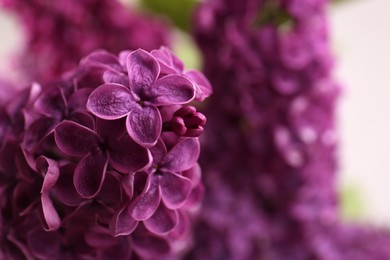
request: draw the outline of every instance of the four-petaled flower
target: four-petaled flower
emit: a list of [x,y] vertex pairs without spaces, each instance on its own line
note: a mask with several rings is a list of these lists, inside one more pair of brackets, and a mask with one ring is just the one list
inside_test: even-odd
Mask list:
[[115,83],[106,83],[96,89],[90,96],[87,103],[87,109],[98,117],[107,120],[115,120],[127,116],[126,127],[129,134],[132,139],[139,144],[145,147],[151,147],[155,145],[161,133],[162,127],[162,121],[158,106],[180,104],[184,104],[189,102],[195,98],[195,87],[192,81],[183,75],[173,74],[160,77],[160,65],[152,55],[145,51],[139,49],[127,55],[126,62],[129,84],[129,88],[123,85]]
[[112,121],[97,120],[96,125],[96,132],[86,127],[74,122],[65,120],[55,128],[55,140],[61,151],[70,156],[83,156],[75,169],[74,178],[74,184],[77,191],[85,198],[92,198],[100,191],[106,174],[108,163],[115,169],[120,172],[126,174],[145,169],[150,164],[150,151],[134,142],[127,134],[123,133],[118,125],[123,122],[122,120]]

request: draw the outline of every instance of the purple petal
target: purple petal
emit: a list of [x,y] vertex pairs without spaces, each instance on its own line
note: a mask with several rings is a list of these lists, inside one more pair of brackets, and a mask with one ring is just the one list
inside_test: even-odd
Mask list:
[[167,171],[164,170],[162,176],[159,176],[160,180],[160,186],[161,196],[164,203],[168,208],[174,209],[178,208],[185,203],[190,193],[192,188],[192,184],[190,180],[184,177],[173,172]]
[[99,87],[93,91],[88,100],[87,105],[87,109],[91,112],[96,116],[103,119],[110,120],[118,119],[127,115],[132,108],[136,105],[136,100],[135,98],[129,89],[121,85],[111,83],[113,84],[105,84]]
[[123,236],[131,234],[136,228],[139,222],[134,219],[129,213],[128,206],[126,206],[117,212],[112,221],[110,224],[110,229],[111,233],[116,237],[119,236]]
[[95,196],[100,190],[103,183],[106,172],[108,161],[107,157],[103,153],[99,152],[90,153],[83,158],[76,167],[74,175],[74,184],[77,191],[82,197],[87,198],[91,198]]
[[161,139],[159,139],[155,146],[154,146],[149,149],[151,153],[153,160],[153,165],[159,165],[166,156],[167,152],[167,149],[164,143]]
[[148,93],[149,99],[150,102],[157,106],[164,105],[184,104],[189,102],[194,99],[195,95],[195,87],[192,81],[184,76],[180,75],[167,75],[157,80]]
[[201,181],[202,172],[199,164],[197,163],[195,163],[193,167],[190,168],[190,169],[183,172],[182,175],[187,178],[191,180],[193,186],[194,186],[198,185]]
[[125,192],[129,199],[133,199],[132,198],[134,194],[134,174],[127,174],[122,177],[122,186]]
[[170,150],[161,165],[161,167],[168,169],[171,171],[178,172],[187,170],[194,166],[197,161],[199,157],[200,150],[200,146],[198,138],[184,138]]
[[169,243],[164,239],[160,237],[158,237],[152,234],[144,232],[140,234],[134,235],[132,238],[132,244],[134,248],[134,251],[143,258],[148,259],[159,259],[163,256],[167,254],[171,251]]
[[51,198],[50,199],[50,194],[45,192],[41,194],[41,199],[42,209],[44,220],[44,225],[43,225],[46,231],[50,231],[57,230],[61,224],[61,220],[53,204],[53,202]]
[[175,227],[167,236],[170,240],[174,240],[174,241],[179,239],[183,241],[184,239],[190,235],[191,226],[192,226],[189,218],[187,214],[183,213],[183,211],[177,211],[178,213],[178,218],[177,223]]
[[110,234],[109,229],[108,231],[105,227],[99,226],[94,226],[86,233],[84,237],[87,244],[92,247],[97,248],[104,248],[109,247],[115,244],[115,241]]
[[71,164],[69,164],[60,168],[60,174],[56,184],[53,189],[53,193],[58,200],[62,203],[69,206],[77,206],[81,204],[84,200],[77,192],[74,186],[73,182],[73,178],[75,169],[75,165]]
[[211,95],[213,91],[210,83],[206,77],[201,72],[194,70],[190,70],[185,73],[185,75],[195,83],[196,91],[196,95],[195,100],[200,101],[200,102]]
[[97,194],[96,199],[98,199],[100,203],[104,204],[105,205],[110,208],[117,208],[122,202],[122,187],[120,177],[116,172],[112,171],[111,172],[107,172],[103,184],[99,193]]
[[94,90],[91,88],[83,88],[74,92],[70,98],[68,102],[68,109],[73,112],[78,111],[82,112],[85,111],[86,111],[86,106],[88,98],[92,92]]
[[145,106],[140,109],[133,109],[129,114],[126,124],[127,130],[129,134],[133,139],[137,143],[145,147],[151,147],[155,145],[161,133],[162,127],[162,123],[161,116],[158,110],[155,106]]
[[42,156],[37,159],[36,164],[36,169],[44,175],[44,180],[42,185],[41,194],[41,198],[42,210],[45,223],[44,224],[46,230],[49,231],[55,230],[59,228],[61,221],[59,216],[53,204],[52,200],[50,196],[50,192],[56,183],[59,177],[59,168],[57,162],[53,160],[47,158]]
[[124,86],[129,87],[128,77],[126,74],[113,71],[105,71],[103,74],[103,81],[106,83],[114,83],[119,84]]
[[124,118],[119,119],[115,120],[106,120],[98,118],[96,118],[96,132],[99,137],[107,143],[114,141],[126,133],[127,133],[126,128],[126,119]]
[[174,229],[177,223],[178,219],[178,215],[176,210],[172,210],[167,208],[163,203],[160,203],[160,205],[156,211],[153,215],[153,216],[143,222],[146,228],[151,232],[158,235],[165,234]]
[[22,147],[27,150],[31,151],[35,149],[52,133],[58,122],[56,119],[44,117],[34,121],[26,131],[24,136],[23,141]]
[[80,156],[84,155],[93,150],[99,147],[100,142],[98,136],[92,130],[81,125],[71,121],[65,120],[56,127],[55,132],[55,140],[57,145],[61,151],[69,155],[76,156]]
[[87,56],[80,62],[81,66],[97,68],[108,70],[121,71],[122,69],[116,56],[104,50],[99,50],[92,53]]
[[160,71],[160,67],[156,59],[150,54],[142,49],[138,49],[127,56],[127,68],[129,79],[130,88],[137,94],[141,95],[150,89],[151,85],[155,82],[159,75]]
[[33,256],[39,259],[56,259],[60,255],[61,249],[61,238],[59,232],[47,232],[43,230],[39,227],[37,227],[28,232],[27,237],[27,242]]
[[175,55],[166,47],[162,46],[161,48],[157,50],[153,50],[151,53],[158,61],[160,65],[161,71],[160,73],[165,75],[170,74],[175,74],[183,72],[184,68],[184,65],[179,58]]
[[110,143],[109,152],[109,157],[111,165],[117,170],[123,173],[132,173],[143,170],[150,165],[151,160],[151,156],[149,151],[132,140],[128,135],[125,135]]
[[161,196],[159,190],[159,185],[157,176],[149,175],[145,188],[142,194],[138,198],[135,202],[134,207],[131,211],[131,215],[137,220],[145,220],[149,218],[154,214],[157,209],[159,205],[161,200]]
[[35,102],[34,103],[34,109],[38,112],[46,116],[50,117],[59,118],[61,117],[66,106],[65,98],[63,92],[60,88],[52,87],[54,88],[49,88],[42,92]]

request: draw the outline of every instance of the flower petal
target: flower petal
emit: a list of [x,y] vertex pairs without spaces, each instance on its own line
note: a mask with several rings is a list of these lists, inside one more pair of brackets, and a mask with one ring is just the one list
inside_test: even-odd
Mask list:
[[189,102],[194,99],[195,95],[195,87],[192,81],[184,76],[180,75],[167,75],[157,80],[148,93],[149,101],[157,106],[163,105],[184,104]]
[[162,46],[160,49],[151,51],[151,53],[158,61],[160,65],[161,71],[160,73],[165,75],[170,74],[174,74],[181,73],[184,69],[184,65],[182,61],[166,47]]
[[151,160],[151,156],[149,151],[135,142],[128,135],[124,135],[110,144],[109,151],[109,157],[111,165],[117,170],[123,173],[133,173],[144,169],[150,165]]
[[202,102],[203,100],[211,95],[213,91],[212,87],[210,83],[206,77],[201,72],[194,70],[190,70],[185,73],[185,75],[195,83],[196,91],[196,95],[195,100]]
[[111,223],[110,224],[110,230],[112,235],[116,237],[119,236],[125,236],[130,234],[135,230],[138,225],[139,222],[134,219],[129,213],[128,205],[119,210],[115,215]]
[[98,199],[100,203],[101,203],[110,208],[118,208],[118,207],[122,202],[122,187],[120,177],[117,173],[113,171],[109,171],[106,175],[103,184],[99,193],[97,194],[96,199]]
[[119,84],[124,86],[129,87],[128,77],[126,74],[113,71],[105,71],[103,74],[103,81],[106,83],[114,83]]
[[153,175],[149,175],[148,178],[147,183],[144,190],[136,200],[132,209],[131,210],[131,215],[137,220],[145,220],[151,217],[156,211],[159,205],[161,200],[161,196],[159,190],[159,185],[158,181],[159,181],[157,177]]
[[74,175],[74,184],[77,191],[82,197],[87,198],[91,198],[95,196],[100,190],[104,180],[106,171],[108,160],[104,153],[98,152],[87,154],[79,163],[76,167]]
[[148,90],[150,89],[151,85],[155,82],[159,75],[160,71],[160,67],[156,59],[150,54],[142,49],[138,49],[127,56],[127,60],[126,62],[129,79],[130,88],[137,94],[141,96]]
[[39,259],[56,259],[60,255],[61,249],[61,235],[57,232],[47,232],[43,230],[39,227],[37,227],[28,232],[27,237],[27,242],[33,256]]
[[75,165],[71,164],[67,164],[69,165],[62,166],[60,169],[60,174],[55,186],[54,185],[53,192],[54,196],[62,203],[69,206],[77,206],[81,204],[84,200],[77,192],[74,186],[73,182],[73,178],[75,169]]
[[110,120],[118,119],[127,115],[131,109],[135,106],[136,99],[135,98],[129,89],[124,86],[117,84],[112,83],[108,83],[102,85],[92,92],[88,100],[87,105],[87,109],[91,112],[96,116],[103,119]]
[[127,133],[126,128],[126,118],[123,118],[115,120],[106,120],[98,118],[96,118],[96,132],[99,137],[107,143],[114,141],[126,133]]
[[50,231],[58,229],[60,225],[61,220],[53,204],[52,200],[50,196],[50,192],[56,183],[59,177],[59,168],[57,162],[53,160],[47,158],[42,156],[37,159],[36,163],[36,167],[37,171],[42,173],[44,176],[41,192],[41,201],[42,209],[44,220],[44,227],[46,231]]
[[69,155],[76,156],[80,156],[84,155],[98,147],[100,142],[98,137],[94,131],[79,124],[71,121],[66,120],[61,123],[55,128],[55,140],[57,145],[61,151]]
[[151,232],[158,235],[165,234],[174,229],[177,223],[178,219],[178,215],[176,210],[172,210],[167,208],[163,203],[160,203],[160,205],[156,211],[153,215],[153,216],[143,222],[146,228]]
[[93,52],[80,61],[80,65],[83,66],[87,67],[98,68],[106,70],[121,71],[122,69],[116,56],[104,50],[98,50],[94,52]]
[[200,150],[200,146],[198,138],[184,138],[170,150],[162,163],[161,162],[161,167],[168,169],[171,171],[178,172],[187,170],[194,166],[197,161],[199,157]]
[[132,244],[135,252],[143,258],[148,259],[161,259],[161,257],[167,254],[171,251],[169,243],[164,239],[145,231],[141,232],[137,232],[132,238]]
[[160,113],[155,106],[144,106],[143,108],[137,109],[133,109],[129,114],[126,124],[127,130],[130,136],[136,142],[141,145],[145,147],[151,147],[155,145],[161,133],[162,127],[162,121]]
[[167,149],[164,143],[161,139],[159,139],[155,146],[154,146],[149,149],[151,153],[153,160],[153,165],[159,165],[165,157],[167,153]]
[[190,193],[192,188],[192,184],[190,180],[173,172],[167,171],[164,170],[162,176],[159,176],[160,180],[160,186],[161,196],[164,203],[168,208],[172,209],[176,209],[185,203]]

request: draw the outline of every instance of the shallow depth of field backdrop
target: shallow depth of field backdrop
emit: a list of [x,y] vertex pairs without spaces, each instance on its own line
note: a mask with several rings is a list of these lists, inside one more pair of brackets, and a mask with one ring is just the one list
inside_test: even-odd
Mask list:
[[[342,210],[344,217],[350,220],[375,223],[381,225],[390,226],[390,190],[388,186],[390,182],[390,90],[390,15],[390,2],[386,0],[349,0],[334,4],[329,10],[333,48],[337,61],[335,72],[337,78],[344,88],[344,92],[339,102],[338,123],[340,138],[340,150],[341,168],[339,178],[339,183],[342,199]],[[16,21],[11,15],[0,9],[0,75],[6,75],[12,78],[16,76],[18,72],[10,69],[9,63],[12,56],[23,45],[23,37]],[[190,61],[192,57],[183,57]]]

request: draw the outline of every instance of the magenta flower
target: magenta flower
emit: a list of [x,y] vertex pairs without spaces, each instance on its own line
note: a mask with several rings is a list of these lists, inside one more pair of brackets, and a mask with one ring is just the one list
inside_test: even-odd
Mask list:
[[[145,220],[145,225],[151,229],[159,229],[159,227],[151,227],[159,224],[157,220],[162,215],[167,214],[168,210],[165,208],[172,209],[177,209],[185,203],[192,189],[192,181],[179,173],[188,170],[194,166],[199,156],[200,147],[197,139],[193,138],[186,138],[177,143],[168,153],[163,142],[159,141],[156,146],[152,147],[151,150],[153,157],[153,165],[148,171],[148,176],[147,183],[144,190],[139,196],[131,213],[134,218],[138,220]],[[164,205],[159,208],[161,199]]]
[[164,76],[158,79],[160,72],[160,67],[155,58],[147,52],[139,49],[127,55],[126,63],[130,89],[120,84],[110,83],[104,84],[95,90],[88,99],[87,106],[88,110],[98,117],[107,120],[112,120],[121,118],[127,116],[126,126],[130,137],[139,144],[145,147],[150,147],[156,144],[161,131],[162,125],[161,115],[157,106],[177,104],[184,104],[189,102],[195,97],[195,91],[193,83],[185,77],[180,75],[170,75]]
[[161,74],[166,75],[174,73],[181,74],[187,77],[193,81],[196,88],[196,95],[195,100],[202,101],[208,97],[212,94],[212,88],[210,83],[204,75],[199,71],[194,70],[190,70],[186,71],[183,62],[174,54],[166,47],[162,47],[158,50],[154,50],[150,53],[158,60],[161,70]]
[[74,122],[65,120],[55,128],[55,139],[58,146],[65,154],[72,156],[82,156],[83,158],[78,164],[75,170],[74,179],[74,184],[77,190],[83,197],[88,198],[94,197],[100,190],[106,174],[108,163],[117,170],[126,174],[135,172],[143,169],[149,165],[150,157],[148,150],[140,146],[131,139],[128,135],[123,135],[122,131],[111,131],[116,122],[112,124],[97,120],[97,132]]

